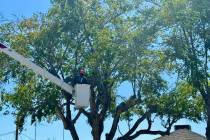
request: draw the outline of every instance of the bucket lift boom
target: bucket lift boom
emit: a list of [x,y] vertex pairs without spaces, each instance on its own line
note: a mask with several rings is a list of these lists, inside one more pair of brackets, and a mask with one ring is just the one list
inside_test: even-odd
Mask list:
[[[45,78],[49,80],[70,94],[73,94],[73,87],[70,85],[66,83],[57,77],[53,75],[47,71],[35,64],[28,59],[18,53],[14,50],[10,48],[9,48],[4,45],[0,43],[0,52],[2,52],[16,60],[30,69],[37,74],[40,75]],[[89,85],[83,84],[85,85],[81,87],[83,88],[83,87],[87,90],[83,90],[83,92],[86,91],[86,93],[78,93],[80,92],[75,91],[76,97],[76,106],[79,107],[87,107],[89,104],[89,96],[90,92]],[[83,96],[81,96],[81,94],[85,95]],[[80,98],[77,98],[78,97]]]

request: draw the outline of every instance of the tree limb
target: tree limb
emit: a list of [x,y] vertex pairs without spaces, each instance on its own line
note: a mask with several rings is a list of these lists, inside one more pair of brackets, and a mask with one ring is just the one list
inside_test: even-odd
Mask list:
[[72,122],[74,125],[80,116],[82,112],[80,109],[79,111],[75,117],[72,121]]
[[59,116],[63,123],[64,128],[67,129],[69,128],[68,123],[64,115],[61,110],[61,108],[57,107],[56,106],[55,110],[58,116]]
[[116,132],[120,117],[121,114],[126,111],[131,107],[135,105],[137,102],[136,98],[132,96],[125,102],[123,102],[118,105],[116,111],[113,121],[112,126],[109,132],[109,133],[106,134],[106,140],[112,140]]
[[140,130],[138,131],[133,135],[125,139],[120,139],[120,138],[116,140],[132,140],[136,138],[140,135],[144,134],[157,135],[158,135],[158,134],[162,136],[167,135],[169,135],[171,133],[166,130],[167,131],[151,131],[146,129],[144,130]]
[[138,127],[141,122],[145,120],[145,118],[151,113],[147,112],[143,115],[143,116],[138,119],[133,126],[125,135],[121,137],[123,139],[128,138],[131,134],[135,132],[135,131]]

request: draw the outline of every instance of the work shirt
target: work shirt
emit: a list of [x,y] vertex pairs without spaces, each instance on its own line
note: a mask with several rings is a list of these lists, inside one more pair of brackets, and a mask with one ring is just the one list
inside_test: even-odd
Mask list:
[[88,84],[87,79],[86,77],[82,75],[77,75],[79,76],[76,76],[74,80],[74,84]]

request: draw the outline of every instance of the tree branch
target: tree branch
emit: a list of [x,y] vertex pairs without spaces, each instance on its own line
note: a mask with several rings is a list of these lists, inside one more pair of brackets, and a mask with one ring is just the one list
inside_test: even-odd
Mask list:
[[121,114],[126,111],[131,107],[135,105],[138,101],[134,96],[132,96],[125,102],[123,102],[118,105],[116,111],[113,121],[112,126],[109,132],[109,133],[106,134],[106,140],[112,140],[116,132],[120,117]]
[[67,111],[66,114],[67,117],[66,118],[64,114],[61,110],[63,109],[58,106],[55,108],[56,112],[62,121],[65,129],[70,130],[72,138],[74,139],[72,140],[79,140],[79,138],[73,122],[71,118],[70,102],[67,101],[66,108]]
[[147,112],[143,115],[143,116],[138,119],[130,130],[123,136],[120,138],[124,139],[128,138],[134,131],[135,133],[135,131],[138,127],[141,122],[145,120],[145,118],[151,113]]
[[118,131],[121,135],[122,137],[123,135],[123,134],[120,129],[119,124],[118,126]]
[[105,118],[106,113],[109,107],[110,101],[111,101],[110,92],[108,92],[105,88],[105,92],[104,95],[105,93],[104,98],[103,107],[100,113],[99,114],[100,119],[102,122]]
[[82,112],[80,109],[79,111],[75,117],[72,121],[72,122],[74,125],[80,116]]
[[64,115],[61,110],[61,108],[57,107],[56,106],[55,110],[58,115],[62,121],[63,123],[64,128],[67,129],[69,128],[68,123]]
[[116,114],[115,114],[111,129],[109,130],[111,131],[107,134],[106,135],[106,140],[112,140],[116,132],[120,117],[120,115],[122,112],[123,111],[119,109],[119,106],[116,111]]

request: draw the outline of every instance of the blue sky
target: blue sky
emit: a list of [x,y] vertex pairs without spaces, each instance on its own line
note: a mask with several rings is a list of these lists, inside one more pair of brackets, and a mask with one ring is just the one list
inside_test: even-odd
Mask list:
[[[49,0],[0,0],[0,15],[2,15],[8,20],[12,20],[15,18],[14,14],[18,17],[24,16],[25,17],[29,17],[35,12],[46,12],[50,6],[50,4]],[[63,127],[61,121],[57,121],[52,123],[43,122],[39,124],[37,124],[36,131],[37,136],[37,140],[63,140]],[[10,132],[15,131],[14,118],[11,116],[5,116],[0,113],[0,140],[14,140],[14,133],[13,133],[3,136],[1,135]],[[77,127],[76,125],[81,140],[91,140],[91,128],[88,126],[87,121],[83,115],[79,122],[78,120]],[[24,135],[20,135],[20,140],[29,140],[27,136],[33,139],[34,139],[35,135],[35,126],[31,126],[29,121],[25,124],[25,128],[23,132]],[[192,130],[203,135],[205,134],[205,124],[203,123],[196,124],[185,120],[181,120],[176,124],[189,124],[192,126]],[[127,95],[131,93],[131,89],[128,83],[124,83],[119,87],[118,92]],[[144,135],[136,139],[149,140],[151,140],[158,137],[159,136],[152,136]],[[105,123],[105,132],[108,132],[111,124],[110,125],[111,120],[107,119]],[[67,140],[71,139],[71,136],[69,135],[69,131],[64,131],[64,139]],[[121,122],[122,126],[121,130],[122,132],[126,130],[127,129],[124,122]],[[158,129],[160,127],[160,123],[156,123],[154,129]],[[102,136],[103,138],[101,139],[104,139],[104,135]],[[141,125],[144,127],[145,124]]]
[[24,16],[28,17],[32,15],[35,12],[46,12],[50,6],[50,1],[48,0],[0,0],[0,5],[1,5],[0,9],[0,13],[4,15],[7,19],[10,19],[14,17],[14,15],[19,16]]

